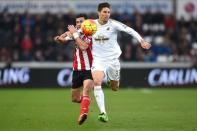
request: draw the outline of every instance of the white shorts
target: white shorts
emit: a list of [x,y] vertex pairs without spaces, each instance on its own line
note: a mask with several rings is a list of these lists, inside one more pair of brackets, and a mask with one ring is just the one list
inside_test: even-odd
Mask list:
[[107,61],[97,60],[93,60],[91,71],[92,69],[92,72],[97,71],[104,71],[105,76],[109,77],[108,78],[108,79],[118,81],[120,80],[120,63],[118,59],[114,59],[114,60]]

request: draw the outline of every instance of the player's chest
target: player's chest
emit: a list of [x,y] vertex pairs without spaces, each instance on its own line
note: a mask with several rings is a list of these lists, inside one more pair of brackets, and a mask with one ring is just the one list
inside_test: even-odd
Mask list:
[[99,26],[97,27],[97,31],[95,35],[99,35],[102,36],[103,35],[107,37],[111,36],[114,32],[115,31],[114,28],[109,25],[110,26]]

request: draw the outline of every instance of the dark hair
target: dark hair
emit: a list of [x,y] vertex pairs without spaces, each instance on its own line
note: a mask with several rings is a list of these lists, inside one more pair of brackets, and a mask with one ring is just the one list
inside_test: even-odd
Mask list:
[[98,6],[98,11],[100,12],[103,8],[108,7],[106,8],[110,8],[110,4],[106,2],[102,3],[101,2]]
[[86,14],[82,13],[81,13],[77,15],[76,14],[76,18],[83,17],[86,19],[88,18]]

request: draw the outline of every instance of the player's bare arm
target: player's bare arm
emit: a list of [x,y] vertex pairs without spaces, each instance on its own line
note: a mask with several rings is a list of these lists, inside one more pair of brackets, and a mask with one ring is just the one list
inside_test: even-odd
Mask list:
[[72,34],[74,39],[75,39],[76,43],[79,47],[79,48],[83,50],[87,49],[89,45],[81,39],[80,38],[76,28],[75,29],[74,25],[68,25],[68,29],[71,34]]
[[55,36],[54,39],[55,42],[62,44],[66,43],[66,41],[72,39],[72,34],[68,31],[67,31],[59,36]]

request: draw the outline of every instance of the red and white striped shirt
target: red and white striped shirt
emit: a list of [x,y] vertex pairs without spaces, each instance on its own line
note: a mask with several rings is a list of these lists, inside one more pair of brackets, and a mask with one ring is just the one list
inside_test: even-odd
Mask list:
[[92,58],[93,60],[92,53],[92,38],[90,36],[86,36],[82,34],[81,36],[80,34],[80,38],[88,44],[89,44],[89,47],[85,50],[81,50],[75,43],[75,51],[73,65],[73,70],[75,71],[79,71],[90,70],[92,65]]

